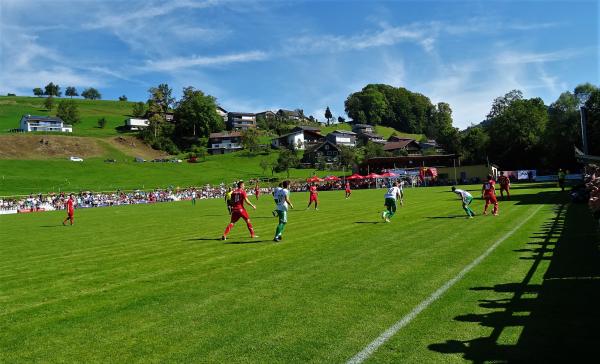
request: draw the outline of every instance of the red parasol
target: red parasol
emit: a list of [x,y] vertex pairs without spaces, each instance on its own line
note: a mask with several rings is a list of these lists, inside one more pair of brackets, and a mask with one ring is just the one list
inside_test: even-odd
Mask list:
[[394,177],[398,177],[398,174],[396,174],[392,172],[386,172],[382,174],[381,177],[389,178],[392,177],[392,178]]
[[364,179],[365,177],[358,174],[354,174],[348,177],[345,178],[348,180],[355,180]]
[[314,176],[309,178],[308,177],[307,182],[313,183],[314,182],[319,182],[323,181],[322,179],[317,176]]
[[326,181],[339,181],[340,179],[339,177],[335,176],[328,176],[323,179]]
[[364,177],[370,179],[382,178],[382,176],[375,173],[371,173]]

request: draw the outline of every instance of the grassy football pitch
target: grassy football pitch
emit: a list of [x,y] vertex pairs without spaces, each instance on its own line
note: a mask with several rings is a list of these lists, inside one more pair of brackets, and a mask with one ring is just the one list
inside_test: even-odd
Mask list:
[[[256,211],[248,210],[259,238],[252,241],[243,221],[238,222],[227,241],[217,241],[229,220],[223,200],[201,200],[194,206],[189,202],[76,210],[76,226],[62,227],[63,212],[0,216],[0,362],[345,362],[429,298],[434,292],[459,275],[463,277],[427,305],[365,360],[369,362],[475,362],[554,358],[568,351],[571,357],[598,350],[595,322],[599,322],[600,270],[596,234],[586,206],[570,204],[566,195],[541,185],[515,185],[512,201],[500,201],[500,215],[465,219],[459,200],[445,188],[407,189],[404,205],[388,225],[380,220],[384,190],[355,191],[350,199],[343,199],[343,191],[320,193],[320,211],[305,211],[309,193],[291,193],[294,206],[281,244],[272,242],[276,221],[271,214],[273,200],[262,195]],[[497,248],[465,273],[465,269],[497,242]],[[475,212],[482,212],[482,200],[472,202]]]

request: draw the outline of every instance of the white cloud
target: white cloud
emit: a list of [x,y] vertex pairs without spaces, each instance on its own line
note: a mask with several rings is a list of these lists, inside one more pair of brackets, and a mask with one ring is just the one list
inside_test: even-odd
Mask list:
[[250,51],[248,52],[236,53],[227,55],[209,56],[175,57],[158,60],[147,60],[142,69],[146,71],[157,72],[166,72],[179,71],[183,69],[189,68],[209,66],[217,66],[236,63],[259,61],[267,59],[267,53],[260,51]]
[[580,55],[584,52],[581,50],[566,49],[557,51],[539,53],[533,52],[526,52],[508,51],[500,53],[496,56],[496,63],[504,65],[509,65],[533,63],[545,63],[566,60]]

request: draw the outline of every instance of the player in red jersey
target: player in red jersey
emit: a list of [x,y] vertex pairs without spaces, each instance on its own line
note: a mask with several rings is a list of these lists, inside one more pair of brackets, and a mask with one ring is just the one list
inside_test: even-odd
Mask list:
[[317,188],[315,184],[312,184],[309,188],[309,203],[306,209],[309,209],[312,203],[314,202],[315,204],[315,210],[318,210],[318,193]]
[[347,200],[350,196],[352,192],[351,193],[350,184],[351,183],[347,182],[345,184],[345,197]]
[[73,194],[70,194],[69,198],[66,203],[67,214],[67,218],[63,221],[63,225],[66,225],[66,221],[70,221],[70,225],[73,225],[74,221],[74,203]]
[[255,188],[254,189],[254,193],[257,200],[259,199],[260,191],[259,185],[257,181]]
[[483,214],[486,215],[487,213],[488,206],[491,202],[494,204],[493,213],[494,216],[497,216],[498,212],[498,202],[495,193],[495,182],[490,174],[487,177],[487,181],[483,184],[482,189],[482,197],[486,201]]
[[504,191],[506,191],[508,201],[509,199],[510,201],[510,191],[509,193],[510,187],[510,180],[506,175],[505,177],[504,172],[500,172],[500,176],[498,177],[498,181],[500,185],[500,193],[502,198],[504,199]]
[[254,230],[247,212],[244,206],[244,202],[249,205],[254,209],[257,207],[251,203],[248,199],[246,192],[244,189],[244,182],[240,181],[237,186],[239,187],[233,191],[231,195],[231,218],[230,222],[227,226],[222,236],[222,240],[226,240],[227,236],[233,227],[236,222],[241,218],[246,222],[247,226],[252,238],[256,238]]

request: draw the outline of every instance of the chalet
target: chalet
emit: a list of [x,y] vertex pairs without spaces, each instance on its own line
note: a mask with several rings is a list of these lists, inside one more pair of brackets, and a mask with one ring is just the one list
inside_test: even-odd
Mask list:
[[23,115],[20,121],[20,130],[26,132],[36,132],[40,131],[47,132],[66,132],[71,133],[73,130],[72,125],[65,124],[63,120],[57,117],[43,116]]
[[357,138],[363,145],[370,141],[375,143],[384,144],[386,143],[386,140],[381,136],[380,135],[369,132],[363,132],[359,134],[358,134]]
[[433,149],[437,153],[443,153],[444,149],[435,141],[437,140],[430,139],[419,143],[420,146],[423,151]]
[[285,119],[297,121],[301,121],[306,119],[301,110],[297,109],[298,110],[290,110],[280,109],[277,111],[277,115]]
[[328,140],[325,141],[325,142],[315,145],[306,149],[303,157],[302,162],[313,165],[316,163],[334,163],[338,161],[341,153],[341,149],[335,144]]
[[364,124],[354,124],[352,127],[352,131],[358,134],[367,133],[374,133],[374,128],[372,125]]
[[356,133],[349,131],[340,130],[336,130],[326,135],[326,139],[333,143],[337,145],[343,145],[351,147],[356,147]]
[[400,141],[389,141],[385,143],[383,147],[384,151],[392,153],[406,153],[409,155],[422,155],[421,148],[415,140],[411,139],[404,139]]
[[276,114],[273,111],[267,110],[256,114],[256,119],[270,119],[275,118]]
[[228,129],[233,130],[246,130],[256,128],[256,114],[252,113],[236,112],[230,112],[226,115],[228,116],[227,125]]
[[129,118],[125,120],[125,128],[128,130],[141,130],[147,128],[149,125],[149,121],[148,119],[138,118]]
[[208,150],[210,154],[225,154],[241,150],[243,148],[241,144],[241,132],[223,132],[221,133],[211,133],[209,136],[209,146]]
[[275,148],[292,146],[295,149],[303,150],[311,146],[325,141],[325,137],[321,134],[319,129],[317,128],[305,126],[294,127],[290,133],[281,136],[277,138],[272,139],[271,145]]

